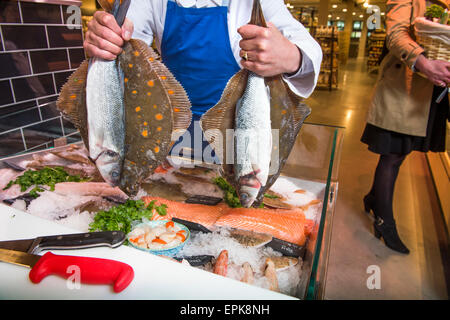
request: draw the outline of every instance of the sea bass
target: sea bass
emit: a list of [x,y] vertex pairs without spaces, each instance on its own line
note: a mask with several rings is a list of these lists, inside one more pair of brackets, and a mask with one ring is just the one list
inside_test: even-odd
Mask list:
[[[265,193],[273,184],[279,176],[284,165],[291,151],[305,118],[310,114],[311,109],[302,103],[302,99],[291,90],[281,75],[265,78],[260,77],[244,68],[234,75],[229,81],[219,102],[202,116],[200,124],[206,138],[211,145],[221,162],[222,176],[237,189],[242,207],[257,207],[262,203]],[[259,0],[254,0],[250,24],[267,27]]]
[[86,98],[88,125],[90,158],[94,161],[104,180],[114,186],[119,185],[125,150],[125,125],[123,93],[123,74],[119,67],[118,61],[107,61],[102,59],[94,58],[90,61],[87,78]]
[[241,204],[245,207],[250,207],[256,199],[261,188],[265,186],[268,178],[271,158],[271,153],[267,151],[272,150],[272,140],[270,110],[270,95],[269,88],[265,86],[264,78],[259,76],[252,72],[249,72],[246,88],[242,97],[238,102],[236,106],[235,127],[235,182],[238,187],[237,189]]
[[[124,45],[122,52],[115,61],[105,61],[95,58],[83,62],[71,76],[63,87],[57,103],[58,108],[68,120],[72,122],[80,132],[86,147],[90,153],[90,158],[94,161],[104,180],[113,186],[117,186],[129,196],[137,195],[140,186],[166,158],[174,142],[189,126],[191,122],[190,102],[184,89],[160,60],[159,56],[144,42],[136,39],[132,39]],[[104,10],[113,13],[120,27],[123,23],[131,0],[99,0]]]

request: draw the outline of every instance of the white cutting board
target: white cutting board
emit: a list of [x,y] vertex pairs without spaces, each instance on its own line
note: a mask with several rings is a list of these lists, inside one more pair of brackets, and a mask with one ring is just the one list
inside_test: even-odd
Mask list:
[[[108,248],[97,248],[78,250],[53,250],[53,254],[61,254],[104,258],[125,262],[134,268],[135,277],[131,284],[121,293],[114,293],[112,286],[102,285],[89,285],[81,284],[80,289],[74,289],[68,281],[57,276],[48,276],[38,284],[34,284],[29,280],[28,275],[30,269],[8,263],[0,262],[0,299],[142,299],[175,300],[187,299],[200,300],[245,300],[264,300],[295,299],[295,298],[243,283],[192,267],[175,262],[125,246],[114,249]],[[47,235],[77,233],[77,231],[31,215],[0,203],[0,241],[4,240],[27,239]]]

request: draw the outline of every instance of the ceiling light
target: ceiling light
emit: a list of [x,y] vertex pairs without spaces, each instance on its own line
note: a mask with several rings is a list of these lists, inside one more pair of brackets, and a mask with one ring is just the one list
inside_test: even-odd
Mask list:
[[345,8],[341,10],[344,12],[347,12],[347,9]]
[[369,4],[367,1],[365,2],[364,2],[363,6],[364,8],[368,8]]
[[328,18],[331,18],[333,16],[330,14],[329,13]]
[[363,17],[362,13],[359,17],[359,18],[363,18]]
[[339,18],[341,17],[336,17],[337,20],[341,19]]
[[332,8],[337,8],[337,6],[338,5],[334,4],[333,3]]
[[352,12],[352,15],[356,15],[356,12]]

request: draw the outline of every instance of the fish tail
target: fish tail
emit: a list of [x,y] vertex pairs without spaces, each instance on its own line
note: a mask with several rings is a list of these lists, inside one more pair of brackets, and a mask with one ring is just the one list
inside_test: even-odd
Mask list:
[[250,23],[251,24],[263,27],[267,27],[267,24],[265,18],[263,14],[262,8],[260,2],[260,0],[254,0]]
[[131,0],[97,0],[100,5],[105,11],[114,15],[119,26],[122,26],[128,10]]

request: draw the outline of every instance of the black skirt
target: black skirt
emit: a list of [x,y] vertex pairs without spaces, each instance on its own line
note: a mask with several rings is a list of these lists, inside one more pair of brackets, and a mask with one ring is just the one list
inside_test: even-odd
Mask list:
[[435,86],[433,92],[426,134],[425,137],[414,136],[391,131],[367,123],[361,139],[361,141],[368,145],[368,149],[373,152],[381,155],[388,154],[408,154],[412,151],[429,152],[427,151],[438,152],[444,152],[446,147],[445,141],[446,137],[446,124],[449,117],[449,104],[448,93],[440,103],[436,103],[436,100],[442,91],[442,87]]

